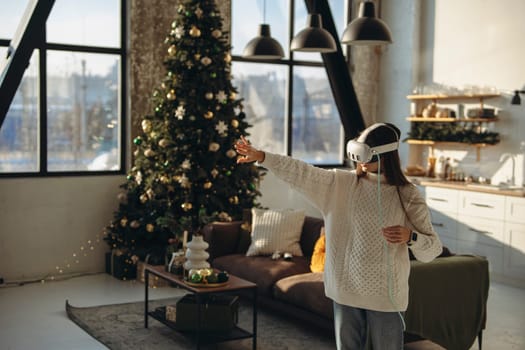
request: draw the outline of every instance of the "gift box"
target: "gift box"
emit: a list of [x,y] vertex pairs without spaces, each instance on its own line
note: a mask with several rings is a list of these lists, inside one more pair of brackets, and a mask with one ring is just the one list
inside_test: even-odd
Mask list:
[[116,278],[123,280],[131,280],[135,279],[137,275],[137,271],[136,266],[127,254],[121,252],[116,250],[114,250],[105,254],[105,267],[106,273],[110,274]]
[[[148,282],[149,287],[154,288],[165,287],[170,286],[170,282],[150,273],[149,276],[149,284]],[[145,283],[144,269],[146,262],[138,261],[136,266],[136,270],[137,280],[143,283]],[[156,265],[159,266],[163,266],[160,268],[165,269],[164,265]]]
[[176,305],[167,305],[165,309],[165,316],[166,320],[173,322],[176,322]]
[[[201,330],[208,331],[228,331],[234,328],[238,321],[238,314],[239,302],[237,296],[225,295],[208,295],[202,297],[200,307],[200,318]],[[176,305],[176,319],[175,323],[178,330],[197,331],[198,315],[198,308],[195,294],[187,294],[178,301]]]

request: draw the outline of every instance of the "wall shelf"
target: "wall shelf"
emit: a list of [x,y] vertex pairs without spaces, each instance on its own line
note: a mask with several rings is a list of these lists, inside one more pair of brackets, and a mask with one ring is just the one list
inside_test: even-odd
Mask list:
[[500,120],[497,118],[447,118],[425,117],[407,117],[406,120],[412,122],[431,122],[452,123],[456,122],[477,123],[481,123],[496,122]]
[[429,146],[430,150],[430,154],[433,155],[434,153],[434,148],[445,147],[454,147],[459,146],[476,147],[476,160],[479,161],[481,156],[480,152],[481,148],[489,147],[495,145],[484,143],[465,143],[461,142],[445,141],[422,140],[412,139],[407,139],[405,143],[412,145],[422,145]]
[[498,97],[501,95],[496,93],[494,94],[467,94],[449,95],[443,94],[411,95],[407,95],[407,99],[415,101],[418,100],[431,100],[435,101],[450,100],[474,100],[476,99],[481,101],[485,99]]
[[[428,126],[429,128],[438,130],[446,127],[442,125],[438,123],[449,123],[451,126],[456,123],[459,128],[470,128],[469,124],[479,124],[479,127],[485,123],[499,122],[498,116],[486,117],[479,116],[471,118],[465,117],[458,115],[458,117],[437,117],[434,115],[423,117],[422,108],[426,103],[430,102],[435,105],[439,103],[445,105],[464,103],[469,104],[478,104],[480,110],[484,109],[484,100],[499,97],[500,93],[482,93],[480,94],[459,94],[455,95],[439,94],[426,94],[408,95],[407,99],[412,101],[412,115],[405,119],[411,123],[435,123],[435,126]],[[474,147],[476,150],[476,159],[479,163],[481,156],[481,149],[493,145],[490,143],[476,143],[426,140],[417,138],[405,140],[410,145],[417,145],[428,146],[431,155],[433,155],[435,148],[451,148],[460,146],[465,147]],[[419,128],[418,134],[411,137],[426,136],[426,132]],[[421,164],[421,159],[420,154],[414,156],[415,164]],[[416,149],[413,151],[421,152]]]

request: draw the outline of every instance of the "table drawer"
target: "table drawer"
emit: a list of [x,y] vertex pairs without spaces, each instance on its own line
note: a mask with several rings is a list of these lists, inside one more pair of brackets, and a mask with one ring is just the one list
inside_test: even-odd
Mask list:
[[440,211],[444,211],[456,213],[458,209],[458,190],[448,189],[433,187],[427,187],[425,193],[425,197],[428,207]]

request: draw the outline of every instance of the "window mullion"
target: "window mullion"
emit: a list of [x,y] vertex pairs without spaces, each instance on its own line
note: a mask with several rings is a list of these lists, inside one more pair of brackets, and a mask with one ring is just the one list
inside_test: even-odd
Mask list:
[[39,133],[39,173],[45,176],[48,172],[47,160],[48,162],[47,131],[47,127],[48,123],[47,118],[47,50],[45,46],[46,38],[46,30],[44,28],[39,46],[38,45],[39,53],[39,74],[38,78],[39,84],[38,105],[39,105],[38,121]]

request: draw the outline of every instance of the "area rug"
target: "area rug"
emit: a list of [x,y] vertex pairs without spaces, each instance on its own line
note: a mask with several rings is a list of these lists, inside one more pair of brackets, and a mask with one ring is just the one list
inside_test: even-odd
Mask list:
[[[110,349],[146,349],[150,350],[163,349],[195,349],[195,345],[192,340],[174,331],[151,317],[149,319],[149,328],[144,329],[144,302],[139,302],[91,307],[75,307],[66,300],[66,310],[69,318],[90,335]],[[331,350],[335,349],[335,343],[332,337],[297,321],[271,314],[264,310],[258,309],[257,350],[297,350],[308,349]],[[228,349],[237,350],[252,349],[252,339],[241,339],[201,347],[203,349]],[[241,300],[241,306],[239,312],[239,326],[251,331],[252,320],[251,305]],[[178,298],[173,298],[154,301],[150,301],[149,309],[153,310],[159,306],[175,304]]]

